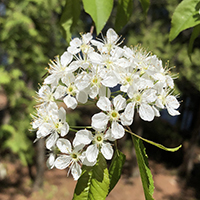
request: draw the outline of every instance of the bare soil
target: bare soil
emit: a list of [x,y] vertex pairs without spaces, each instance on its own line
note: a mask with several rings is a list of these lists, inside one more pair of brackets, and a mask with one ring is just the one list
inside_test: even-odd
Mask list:
[[[50,170],[46,170],[45,175],[43,188],[38,191],[32,191],[31,187],[32,183],[29,177],[27,167],[23,167],[17,162],[14,163],[6,163],[6,166],[8,174],[6,178],[0,181],[0,200],[27,200],[25,199],[34,200],[68,200],[72,199],[74,190],[76,183],[71,176],[67,178],[67,174],[65,170],[60,170],[56,169]],[[193,188],[183,188],[182,184],[176,174],[176,170],[170,170],[165,168],[162,164],[158,164],[154,162],[150,161],[150,167],[152,171],[155,185],[154,200],[195,200],[194,196],[194,192]],[[134,170],[136,175],[129,177],[124,173],[115,188],[111,192],[106,199],[109,200],[145,200],[144,194],[140,177],[137,172],[138,168]]]

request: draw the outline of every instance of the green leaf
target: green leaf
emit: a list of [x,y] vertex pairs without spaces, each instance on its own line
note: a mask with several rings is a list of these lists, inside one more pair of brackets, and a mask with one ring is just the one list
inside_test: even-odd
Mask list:
[[147,156],[145,150],[145,148],[143,144],[142,140],[132,135],[132,138],[134,145],[136,153],[137,160],[140,172],[142,182],[143,186],[143,188],[146,200],[153,200],[153,198],[152,196],[154,192],[154,182],[152,176],[151,171],[148,164]]
[[95,24],[96,28],[97,35],[99,34],[105,25],[111,13],[113,6],[113,0],[83,0],[84,9],[92,18]]
[[9,73],[2,68],[0,68],[0,78],[1,76],[0,80],[0,84],[8,84],[9,83],[11,78],[10,79]]
[[190,38],[188,49],[188,54],[191,61],[191,55],[193,47],[194,42],[196,38],[200,35],[200,25],[198,25],[194,27],[192,34]]
[[77,183],[74,194],[73,200],[105,200],[109,190],[109,185],[110,183],[106,160],[105,159],[101,153],[99,153],[98,160],[95,166],[91,167],[85,166],[82,167],[82,174]]
[[69,44],[71,37],[72,28],[76,25],[80,15],[81,9],[80,0],[66,0],[66,3],[60,19],[60,24],[62,29],[63,35],[63,36]]
[[200,1],[198,0],[183,0],[177,7],[174,12],[172,17],[170,34],[169,35],[169,41],[171,41],[175,39],[181,31],[190,28],[199,24],[200,24],[200,16],[199,12],[200,6]]
[[126,25],[130,18],[132,13],[133,7],[133,1],[131,0],[119,0],[118,3],[117,7],[117,11],[115,25],[115,30],[118,32],[119,31]]
[[140,4],[141,3],[144,14],[147,15],[148,9],[149,9],[150,1],[148,0],[140,0]]
[[140,136],[128,130],[125,130],[128,132],[132,135],[142,140],[155,146],[166,151],[174,152],[181,148],[183,146],[181,145],[177,146],[179,147],[172,148],[168,148],[158,143],[151,141],[147,139],[143,138]]
[[110,192],[115,186],[120,178],[122,171],[123,166],[125,162],[126,156],[121,152],[117,150],[116,150],[112,160],[111,164],[109,168],[110,185],[109,194]]

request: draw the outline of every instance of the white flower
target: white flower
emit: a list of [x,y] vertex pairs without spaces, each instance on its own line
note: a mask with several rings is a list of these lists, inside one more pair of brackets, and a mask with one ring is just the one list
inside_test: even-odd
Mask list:
[[69,167],[69,170],[68,175],[71,170],[72,177],[73,175],[74,180],[78,180],[78,179],[80,176],[82,171],[81,169],[82,161],[84,160],[84,156],[81,154],[83,146],[80,145],[73,148],[72,147],[70,141],[66,139],[60,138],[57,142],[56,144],[59,149],[63,154],[57,157],[54,164],[56,168],[60,169],[64,169],[68,167]]
[[84,71],[76,77],[75,84],[79,91],[84,90],[88,93],[88,94],[90,98],[94,99],[97,95],[101,96],[105,96],[110,97],[110,89],[105,87],[101,82],[102,82],[102,79],[100,75],[103,68],[99,66],[93,66],[90,73],[89,71],[88,73]]
[[99,152],[100,151],[106,159],[110,160],[112,158],[113,154],[113,149],[110,143],[105,141],[109,140],[113,140],[112,136],[111,138],[111,132],[109,128],[106,132],[105,130],[101,132],[96,131],[94,136],[91,131],[85,130],[81,130],[77,132],[75,138],[73,142],[75,145],[79,145],[82,144],[87,145],[91,143],[92,141],[92,144],[87,147],[86,154],[87,160],[90,162],[96,162]]
[[156,90],[152,89],[147,89],[141,92],[142,91],[138,90],[137,86],[130,86],[128,90],[128,95],[130,99],[129,101],[131,101],[127,106],[124,112],[122,119],[122,124],[127,125],[128,125],[128,119],[131,124],[132,122],[131,118],[132,119],[133,118],[135,106],[138,108],[139,115],[143,120],[147,121],[151,121],[154,119],[155,113],[155,112],[151,105],[154,101],[156,101],[157,96],[156,95]]
[[[93,65],[97,65],[101,66],[100,76],[102,80],[101,83],[106,87],[113,87],[120,83],[119,79],[120,75],[119,75],[121,71],[121,67],[119,65],[119,57],[117,56],[112,56],[108,54],[102,54],[102,55],[95,52],[93,52],[89,54],[89,58],[93,64]],[[104,66],[103,68],[101,67]]]
[[106,38],[103,37],[103,41],[102,42],[94,40],[91,40],[91,43],[95,46],[97,46],[98,50],[102,53],[109,53],[111,52],[113,48],[117,47],[117,43],[119,40],[120,39],[116,32],[111,28],[109,29],[108,30],[106,34]]
[[49,150],[50,149],[54,146],[56,142],[59,137],[59,133],[62,137],[65,136],[69,131],[69,126],[67,122],[66,121],[66,112],[64,108],[62,106],[60,109],[53,107],[52,111],[50,108],[52,107],[49,107],[48,119],[45,123],[41,124],[38,128],[37,135],[37,139],[42,138],[48,136],[48,137],[46,140],[46,146]]
[[68,108],[75,109],[77,107],[78,103],[79,102],[85,104],[87,102],[88,96],[86,92],[82,90],[83,91],[79,91],[72,81],[74,78],[74,77],[72,73],[72,77],[65,80],[65,85],[59,85],[56,90],[54,95],[56,99],[58,99],[62,98],[64,103],[65,103]]
[[180,105],[178,101],[175,96],[171,95],[170,96],[166,90],[162,90],[162,92],[158,96],[156,101],[156,105],[159,109],[160,108],[164,109],[166,107],[168,112],[171,116],[175,116],[181,114],[175,109],[178,109]]
[[93,51],[93,49],[89,44],[89,43],[92,39],[92,37],[91,33],[86,33],[88,34],[83,34],[82,36],[82,40],[78,38],[74,38],[70,43],[70,45],[67,50],[69,50],[67,51],[73,54],[76,54],[80,52],[81,50],[84,53],[90,53],[88,52]]
[[49,103],[54,102],[54,93],[55,87],[51,87],[47,85],[43,85],[39,90],[37,93],[38,96],[36,97],[36,101],[40,103],[39,106],[47,106]]
[[51,61],[50,65],[49,63],[50,68],[49,71],[50,75],[44,80],[44,84],[50,84],[54,86],[57,86],[59,82],[60,78],[62,80],[69,71],[68,65],[70,64],[73,58],[73,56],[68,52],[64,52],[61,57],[60,60],[58,56],[55,58],[55,61]]
[[109,121],[110,121],[111,125],[111,133],[113,138],[118,139],[123,137],[125,133],[124,130],[124,128],[118,123],[120,120],[120,115],[119,111],[123,110],[125,108],[126,104],[126,100],[127,99],[123,98],[120,94],[113,99],[113,105],[107,97],[100,97],[97,103],[97,106],[102,110],[106,112],[107,113],[101,112],[99,113],[94,115],[92,118],[92,127],[97,130],[101,131],[106,129],[107,126]]

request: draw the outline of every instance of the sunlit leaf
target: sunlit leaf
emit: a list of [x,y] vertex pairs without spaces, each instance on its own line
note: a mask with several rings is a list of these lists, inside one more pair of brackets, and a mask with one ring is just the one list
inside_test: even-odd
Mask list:
[[101,200],[105,200],[109,190],[109,185],[110,183],[108,170],[106,161],[102,154],[100,153],[98,157],[98,160],[95,166],[91,167],[85,166],[82,167],[83,172],[77,183],[74,194],[73,200],[97,200],[95,199]]
[[113,0],[83,0],[84,9],[92,18],[95,24],[96,28],[97,35],[99,34],[105,25],[111,13],[113,6]]
[[172,17],[170,34],[169,37],[169,41],[171,41],[175,39],[181,31],[195,26],[199,24],[200,24],[200,16],[199,12],[200,8],[200,1],[198,0],[183,0],[177,7],[174,12]]
[[143,144],[142,140],[134,136],[132,136],[132,138],[134,145],[136,153],[137,160],[140,172],[142,182],[143,186],[143,188],[146,200],[153,200],[153,198],[152,196],[154,192],[154,182],[152,176],[151,171],[149,167],[147,156],[145,150],[145,148]]

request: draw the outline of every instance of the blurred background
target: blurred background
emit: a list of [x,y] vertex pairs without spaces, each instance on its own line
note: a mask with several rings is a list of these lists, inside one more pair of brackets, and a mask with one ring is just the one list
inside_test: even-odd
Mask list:
[[[32,200],[49,199],[72,199],[73,191],[76,183],[71,177],[67,177],[66,170],[48,170],[45,164],[48,153],[44,148],[44,140],[33,144],[35,137],[35,132],[29,131],[31,119],[30,114],[34,112],[35,101],[33,97],[43,80],[49,60],[62,53],[67,49],[67,44],[61,33],[59,22],[66,0],[0,0],[0,200],[19,200],[28,199]],[[162,117],[150,123],[142,121],[136,116],[132,129],[137,134],[168,147],[174,147],[182,144],[183,146],[180,150],[174,153],[166,152],[148,144],[144,143],[149,159],[150,167],[152,171],[155,184],[155,199],[179,200],[195,200],[200,199],[200,149],[199,145],[200,127],[200,36],[195,41],[192,56],[192,63],[188,56],[187,50],[192,30],[184,30],[172,43],[168,42],[171,16],[180,1],[176,0],[171,1],[163,0],[152,0],[147,17],[142,14],[142,9],[139,1],[134,1],[132,18],[120,33],[125,39],[124,44],[134,46],[138,44],[159,57],[171,70],[173,75],[178,73],[178,77],[175,81],[176,87],[175,93],[179,94],[180,108],[181,115],[176,117],[169,116],[167,112],[162,111]],[[119,142],[120,148],[127,157],[124,167],[122,176],[116,187],[107,198],[108,200],[123,199],[145,200],[138,170],[134,150],[130,139],[128,136]],[[76,112],[68,112],[67,119],[71,125],[90,124],[90,115],[94,112],[81,106]],[[81,33],[89,32],[92,25],[92,20],[86,13],[82,11],[78,25],[73,31],[73,38]],[[104,29],[103,34],[109,28],[113,26],[116,10],[115,4],[114,9],[110,18]]]

